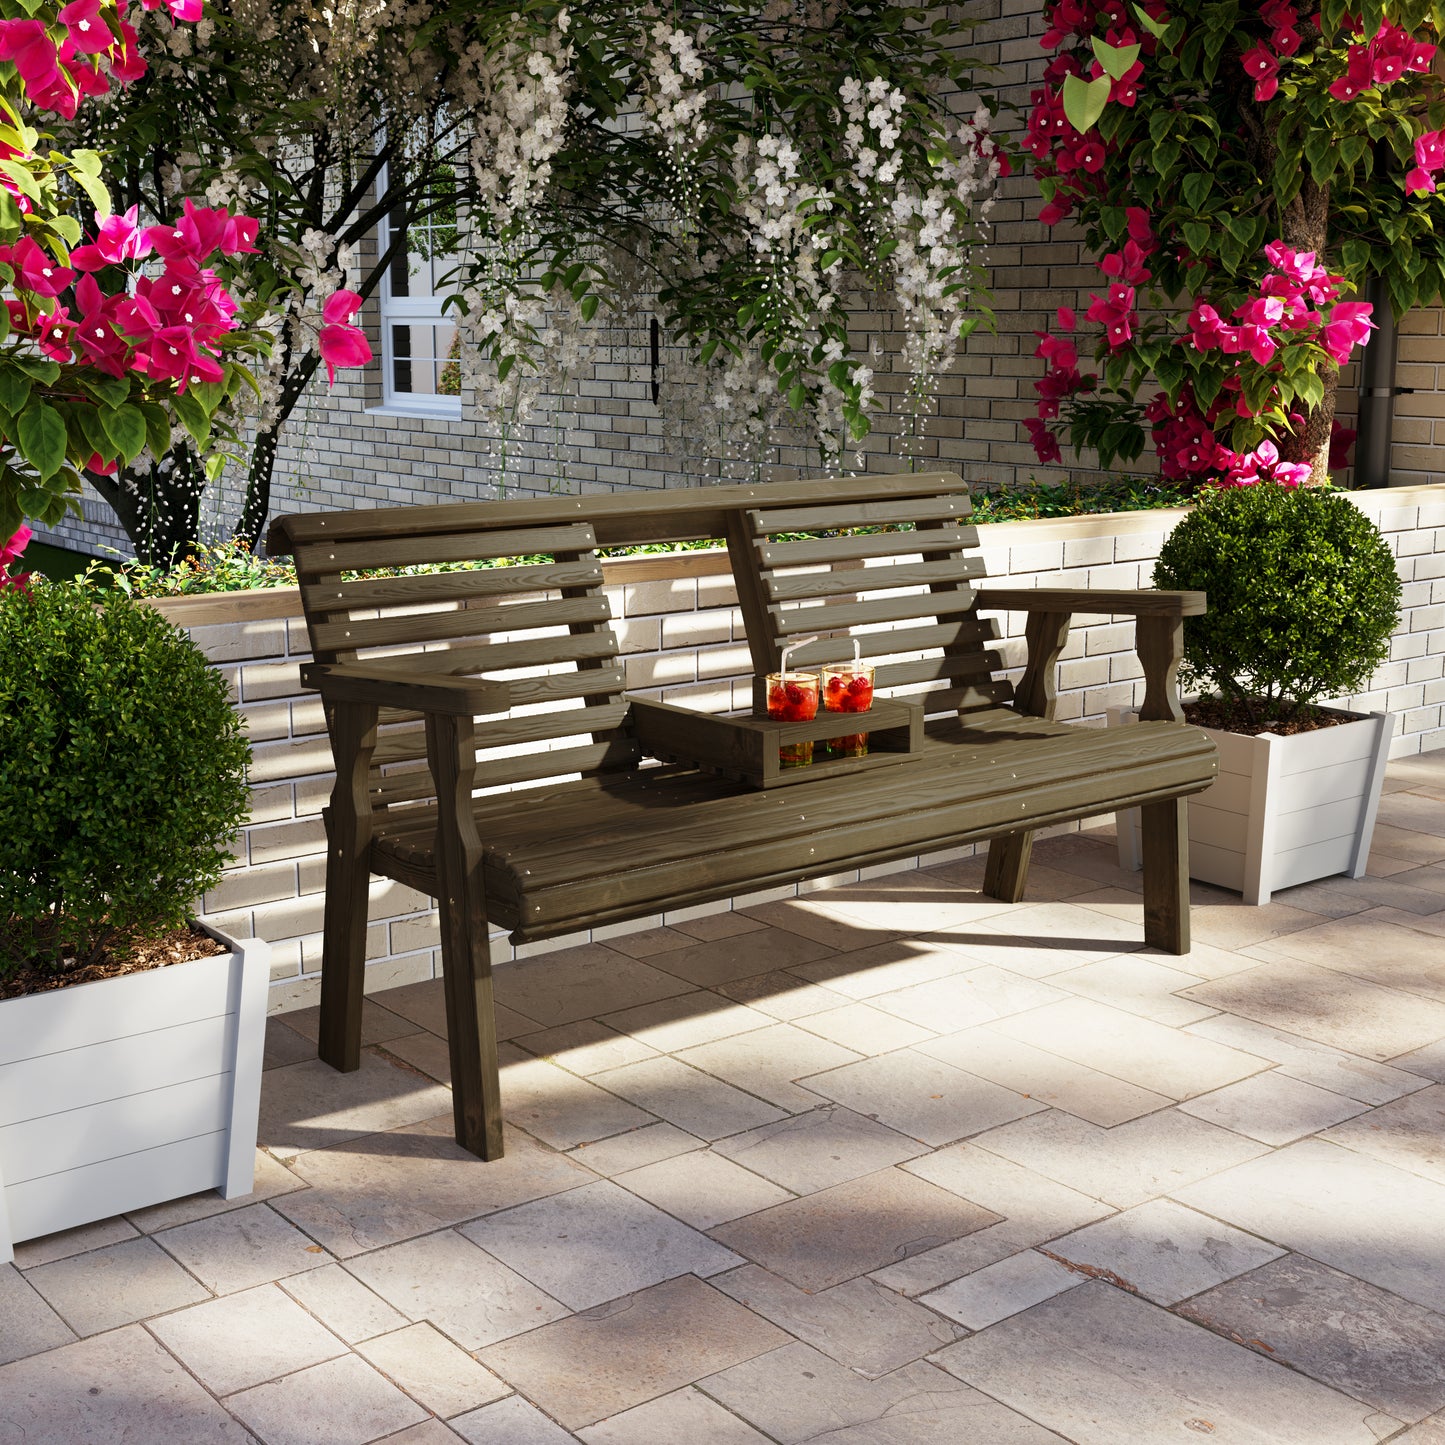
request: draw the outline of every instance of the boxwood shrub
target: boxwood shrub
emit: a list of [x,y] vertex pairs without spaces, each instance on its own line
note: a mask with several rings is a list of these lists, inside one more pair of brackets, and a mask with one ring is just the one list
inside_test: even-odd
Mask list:
[[250,752],[223,679],[191,641],[148,606],[76,584],[41,584],[30,593],[0,589],[0,974],[21,966],[52,968],[88,963],[181,923],[202,893],[216,885],[248,806],[246,772]]
[[1386,660],[1400,608],[1401,587],[1390,548],[1376,526],[1344,495],[1316,489],[1292,489],[1269,482],[1247,487],[1205,491],[1165,541],[1153,574],[1158,588],[1201,589],[1208,593],[1208,614],[1186,619],[1182,684],[1219,695],[1234,714],[1247,724],[1295,722],[1320,700],[1362,691],[1371,673]]

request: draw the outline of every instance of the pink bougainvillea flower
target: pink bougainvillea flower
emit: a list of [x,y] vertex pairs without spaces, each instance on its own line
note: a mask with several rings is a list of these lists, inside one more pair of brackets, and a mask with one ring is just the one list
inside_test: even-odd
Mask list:
[[94,242],[76,248],[71,254],[71,263],[75,270],[90,272],[131,259],[142,259],[151,253],[152,247],[144,232],[136,227],[138,208],[132,205],[126,212],[112,214],[99,227]]
[[363,332],[357,327],[340,324],[322,326],[318,338],[319,351],[326,366],[330,383],[334,385],[336,368],[366,366],[372,359],[372,350]]
[[1329,447],[1328,467],[1332,470],[1337,470],[1347,467],[1351,464],[1351,452],[1357,437],[1357,431],[1342,425],[1338,419],[1333,419]]
[[1214,308],[1206,303],[1198,302],[1187,318],[1194,350],[1205,351],[1222,347],[1225,336],[1234,330],[1223,322]]
[[72,340],[78,327],[65,307],[57,307],[53,312],[37,317],[35,332],[37,343],[44,354],[53,360],[64,363],[71,361],[73,352]]
[[33,536],[32,530],[23,525],[7,541],[0,545],[0,587],[11,586],[23,592],[29,590],[30,573],[10,573],[8,569],[21,555]]
[[101,12],[101,0],[71,0],[58,11],[58,21],[67,27],[69,41],[76,51],[90,55],[106,53],[111,49],[115,38]]
[[1417,162],[1420,166],[1430,170],[1437,170],[1445,168],[1445,131],[1433,131],[1424,133],[1414,141],[1414,154]]
[[1375,325],[1370,318],[1373,309],[1370,303],[1337,303],[1322,333],[1322,344],[1338,365],[1345,365],[1355,345],[1367,342],[1369,332]]
[[109,61],[111,74],[124,87],[143,77],[147,70],[147,63],[139,51],[138,38],[135,28],[122,18],[120,22],[121,42],[110,50]]
[[61,265],[29,236],[24,236],[14,246],[8,259],[15,271],[15,286],[37,295],[51,297],[58,295],[72,283],[75,274],[68,268]]
[[1255,100],[1262,101],[1270,99],[1278,89],[1277,74],[1279,67],[1278,58],[1261,43],[1242,55],[1242,63],[1246,73],[1255,80]]
[[1404,183],[1407,193],[1418,194],[1436,191],[1436,183],[1430,172],[1416,165],[1407,172]]
[[1035,332],[1041,339],[1033,355],[1046,360],[1052,367],[1072,368],[1077,365],[1078,358],[1076,349],[1072,343],[1051,336],[1043,332]]
[[1367,46],[1351,47],[1346,73],[1335,80],[1329,87],[1329,93],[1337,100],[1348,101],[1374,84],[1373,67]]
[[142,7],[149,11],[166,8],[177,22],[192,23],[201,20],[203,13],[203,0],[142,0]]
[[26,88],[32,91],[53,82],[58,77],[58,52],[43,23],[35,19],[0,19],[0,60],[13,61]]
[[1075,331],[1077,324],[1077,317],[1073,309],[1061,305],[1056,312],[1057,322],[1061,329],[1070,332]]
[[21,556],[33,536],[33,531],[23,524],[6,542],[0,545],[0,569],[7,567]]
[[327,325],[348,324],[364,304],[364,298],[354,291],[341,287],[327,299],[323,306],[323,323]]
[[1023,424],[1030,437],[1036,456],[1041,463],[1052,464],[1061,461],[1061,452],[1057,438],[1040,418],[1026,418]]

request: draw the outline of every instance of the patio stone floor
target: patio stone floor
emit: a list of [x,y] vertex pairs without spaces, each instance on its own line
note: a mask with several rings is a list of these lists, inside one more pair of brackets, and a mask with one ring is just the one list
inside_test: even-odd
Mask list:
[[314,1009],[270,1021],[256,1194],[242,1201],[199,1196],[22,1245],[0,1273],[0,1444],[529,1445],[1151,1445],[1208,1438],[1222,1445],[1445,1445],[1445,750],[1391,764],[1368,876],[1288,889],[1261,909],[1197,884],[1192,954],[1178,959],[1142,947],[1138,877],[1120,872],[1108,828],[1041,841],[1026,902],[1011,908],[980,896],[981,858],[880,877],[499,967],[508,1157],[483,1166],[453,1145],[440,982],[396,988],[368,1000],[363,1071],[342,1077],[314,1060]]

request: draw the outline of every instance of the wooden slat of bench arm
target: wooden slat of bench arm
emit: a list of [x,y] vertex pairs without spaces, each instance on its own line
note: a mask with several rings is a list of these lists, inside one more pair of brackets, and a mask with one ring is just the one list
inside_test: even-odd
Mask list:
[[1030,589],[991,587],[985,585],[974,588],[980,609],[1073,614],[1152,616],[1182,617],[1203,615],[1207,609],[1207,595],[1201,591],[1169,591],[1150,589],[1072,589],[1044,588]]
[[326,702],[357,702],[445,716],[466,716],[504,712],[509,706],[510,688],[504,683],[442,674],[421,668],[385,667],[374,664],[309,664],[301,667],[302,686],[320,691]]

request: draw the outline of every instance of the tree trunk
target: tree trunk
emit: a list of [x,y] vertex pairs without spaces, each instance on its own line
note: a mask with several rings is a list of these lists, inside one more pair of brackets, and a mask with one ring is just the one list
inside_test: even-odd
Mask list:
[[285,380],[276,417],[269,427],[257,433],[252,446],[246,494],[241,515],[232,535],[256,550],[269,515],[272,480],[274,475],[280,431],[294,409],[320,362],[319,354],[311,352]]
[[[1325,393],[1319,404],[1305,413],[1302,423],[1280,439],[1280,451],[1284,461],[1306,463],[1311,467],[1310,485],[1323,485],[1329,482],[1329,452],[1339,379],[1339,368],[1327,360],[1321,363],[1320,376]],[[1314,252],[1320,264],[1324,264],[1328,231],[1330,187],[1317,185],[1307,173],[1296,197],[1280,214],[1281,240],[1297,252]],[[1274,158],[1271,154],[1267,174],[1273,175]]]
[[180,443],[161,461],[140,472],[127,469],[112,477],[90,476],[94,488],[111,507],[124,528],[138,559],[149,565],[166,567],[188,554],[199,539],[199,510],[206,483],[204,466],[189,443]]

